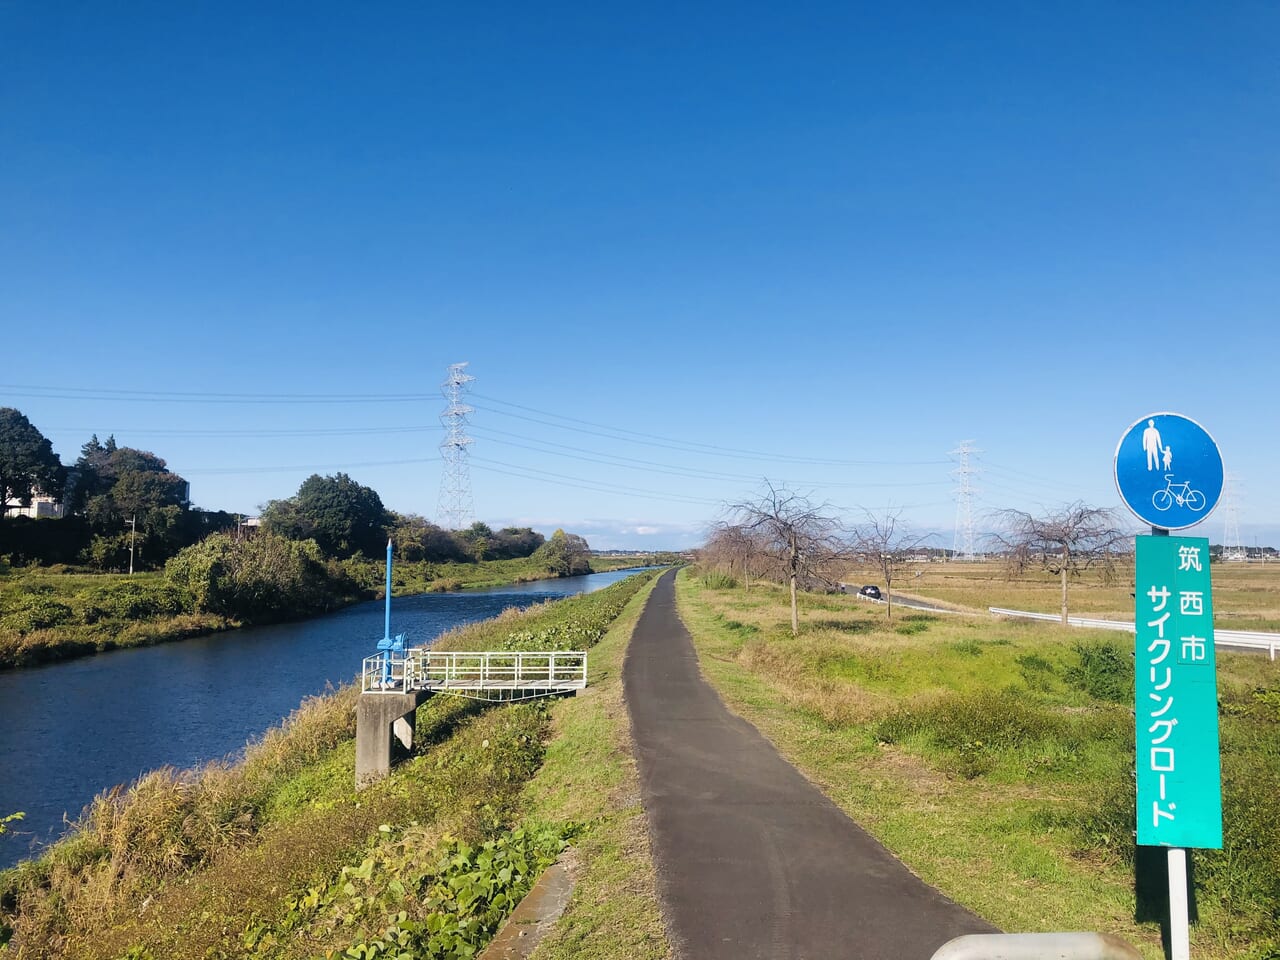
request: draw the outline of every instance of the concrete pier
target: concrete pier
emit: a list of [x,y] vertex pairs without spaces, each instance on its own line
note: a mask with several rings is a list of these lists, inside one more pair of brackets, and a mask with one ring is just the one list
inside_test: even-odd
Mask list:
[[357,724],[355,774],[355,788],[360,789],[388,775],[393,765],[410,755],[413,744],[413,733],[417,707],[430,695],[431,691],[419,690],[406,693],[390,692],[360,695],[357,704]]

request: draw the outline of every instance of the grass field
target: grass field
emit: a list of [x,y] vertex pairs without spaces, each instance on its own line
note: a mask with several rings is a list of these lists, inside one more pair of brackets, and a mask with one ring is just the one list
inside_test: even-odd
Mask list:
[[[1056,614],[1061,611],[1059,578],[1030,570],[1014,577],[1003,562],[972,563],[925,563],[909,566],[901,581],[895,581],[895,592],[979,611],[994,606]],[[1280,632],[1280,563],[1215,563],[1212,568],[1216,625],[1221,628]],[[1133,620],[1133,564],[1118,566],[1110,579],[1093,570],[1069,584],[1069,601],[1071,614],[1112,619]],[[873,570],[852,568],[843,579],[851,583],[881,583]]]
[[[800,769],[926,880],[1007,931],[1090,930],[1119,933],[1154,958],[1161,956],[1158,924],[1135,921],[1132,773],[1133,766],[1132,663],[1125,635],[974,616],[923,615],[900,610],[887,622],[884,608],[841,595],[802,597],[802,635],[792,639],[784,592],[768,585],[713,589],[687,570],[677,579],[679,608],[698,646],[703,671],[733,709],[757,725]],[[1201,923],[1192,932],[1195,955],[1215,958],[1280,956],[1280,828],[1271,812],[1280,793],[1280,665],[1250,653],[1218,653],[1227,850],[1195,855]],[[971,607],[997,604],[1053,611],[1057,584],[1002,581],[995,571],[926,570],[908,592]],[[1271,600],[1248,570],[1227,577],[1244,617],[1266,616]],[[1094,612],[1122,613],[1129,587],[1096,585]]]

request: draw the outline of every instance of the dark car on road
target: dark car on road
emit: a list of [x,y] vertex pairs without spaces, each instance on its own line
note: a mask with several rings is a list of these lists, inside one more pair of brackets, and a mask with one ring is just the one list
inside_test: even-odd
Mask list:
[[858,594],[865,597],[878,600],[882,598],[882,593],[878,586],[874,585],[864,585],[858,590]]

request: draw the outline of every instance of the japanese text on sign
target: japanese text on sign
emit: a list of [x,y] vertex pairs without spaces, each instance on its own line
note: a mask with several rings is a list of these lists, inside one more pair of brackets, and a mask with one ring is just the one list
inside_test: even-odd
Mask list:
[[1136,685],[1137,798],[1138,842],[1144,845],[1221,848],[1221,811],[1216,688],[1208,541],[1200,538],[1139,537],[1137,558]]

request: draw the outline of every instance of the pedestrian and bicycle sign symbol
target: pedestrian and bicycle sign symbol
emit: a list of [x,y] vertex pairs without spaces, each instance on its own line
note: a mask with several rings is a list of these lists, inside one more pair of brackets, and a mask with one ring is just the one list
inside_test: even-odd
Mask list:
[[1197,422],[1179,414],[1166,412],[1151,414],[1136,421],[1122,436],[1115,455],[1115,478],[1122,500],[1137,517],[1150,525],[1169,530],[1183,529],[1204,520],[1217,504],[1222,494],[1224,479],[1222,459],[1215,440]]

